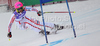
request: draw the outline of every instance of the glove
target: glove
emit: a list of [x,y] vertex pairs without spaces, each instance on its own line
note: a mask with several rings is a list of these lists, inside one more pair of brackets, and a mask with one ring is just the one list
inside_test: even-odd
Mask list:
[[41,16],[42,12],[41,14],[41,11],[39,11],[37,12],[38,16]]
[[11,32],[9,32],[7,36],[9,38],[13,37],[12,36]]

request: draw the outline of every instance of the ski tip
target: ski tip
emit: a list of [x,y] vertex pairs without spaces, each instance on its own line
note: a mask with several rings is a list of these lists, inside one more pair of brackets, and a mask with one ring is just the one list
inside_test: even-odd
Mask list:
[[74,12],[75,14],[75,11]]

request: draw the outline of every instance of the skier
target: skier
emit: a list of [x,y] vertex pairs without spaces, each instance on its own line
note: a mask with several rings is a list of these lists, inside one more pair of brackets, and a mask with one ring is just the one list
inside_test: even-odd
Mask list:
[[[16,2],[14,6],[15,10],[12,15],[10,19],[10,21],[8,27],[8,33],[7,37],[11,38],[12,37],[11,30],[12,25],[14,21],[15,21],[15,22],[17,25],[19,29],[25,29],[29,28],[33,30],[42,34],[44,34],[44,30],[36,26],[43,26],[43,23],[39,21],[32,18],[27,17],[26,15],[26,11],[33,11],[37,12],[38,16],[41,16],[41,12],[34,8],[28,8],[27,10],[27,7],[23,7],[23,4],[20,2]],[[63,26],[58,27],[60,26],[57,25],[52,23],[49,23],[45,22],[45,27],[46,27],[57,30],[63,29]],[[50,32],[48,31],[46,31],[47,36]]]

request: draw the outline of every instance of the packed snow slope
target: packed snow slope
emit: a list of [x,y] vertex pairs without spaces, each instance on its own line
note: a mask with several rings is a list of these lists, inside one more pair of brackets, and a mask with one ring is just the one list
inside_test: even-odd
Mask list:
[[[87,0],[83,1],[79,1],[73,2],[69,2],[70,11],[74,11],[77,13],[71,13],[73,20],[74,24],[77,37],[75,39],[74,37],[72,28],[69,28],[58,31],[57,34],[52,34],[47,36],[48,38],[48,42],[49,42],[48,46],[100,46],[100,35],[99,37],[100,33],[100,0]],[[4,13],[0,13],[0,46],[46,46],[45,36],[40,35],[39,33],[29,29],[25,30],[21,30],[17,28],[15,23],[13,23],[12,27],[11,31],[12,29],[12,38],[10,42],[7,37],[8,30],[7,32],[8,23],[12,14],[12,12],[6,12]],[[65,25],[69,25],[71,24],[69,14],[67,13],[48,13],[44,14],[45,22],[56,23],[54,24]],[[58,4],[43,6],[44,13],[46,10],[47,11],[68,11],[67,8],[66,3],[61,3],[63,4]],[[33,18],[38,20],[41,21],[42,21],[42,17],[40,15],[40,17],[34,12],[27,12],[27,14],[26,15]],[[36,8],[39,10],[40,10],[40,7],[33,7]],[[51,30],[49,29],[47,28],[47,30]],[[44,27],[39,27],[42,28]]]

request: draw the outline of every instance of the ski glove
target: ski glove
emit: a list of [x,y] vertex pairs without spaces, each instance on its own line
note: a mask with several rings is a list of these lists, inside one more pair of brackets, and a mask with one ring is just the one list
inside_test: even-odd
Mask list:
[[9,32],[7,36],[7,37],[11,38],[12,36],[11,32]]
[[41,16],[42,15],[41,11],[39,11],[37,12],[38,16]]

